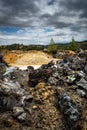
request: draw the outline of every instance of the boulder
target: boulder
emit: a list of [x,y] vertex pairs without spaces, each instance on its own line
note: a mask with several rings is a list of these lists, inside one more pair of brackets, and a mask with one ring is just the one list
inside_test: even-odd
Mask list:
[[21,114],[17,117],[19,119],[17,120],[24,122],[22,121],[28,122],[26,120],[27,114],[25,112]]
[[29,77],[28,76],[29,72],[25,70],[21,70],[17,67],[10,67],[8,68],[7,69],[7,70],[3,76],[3,78],[9,81],[10,80],[12,80],[14,82],[18,82],[22,87],[26,87],[28,84]]
[[50,85],[55,85],[56,87],[57,83],[57,79],[54,77],[49,77],[48,82]]
[[32,71],[34,72],[29,73],[29,85],[33,87],[34,87],[40,82],[47,82],[47,81],[50,76],[52,72],[52,70],[48,68],[49,69],[39,69]]
[[10,96],[2,94],[2,96],[0,93],[0,109],[4,111],[8,110],[12,110],[14,106],[18,105],[17,104],[17,101],[15,96],[12,95]]
[[23,95],[24,91],[24,88],[23,90],[18,82],[14,82],[11,80],[9,81],[4,81],[0,83],[0,93],[3,92],[1,93],[8,94],[6,93],[18,95]]
[[84,71],[87,75],[87,63],[84,68]]
[[76,105],[68,95],[64,92],[63,92],[59,94],[58,97],[58,105],[60,109],[61,113],[62,112],[69,122],[73,124],[73,123],[78,121],[80,119],[80,115],[78,107]]
[[81,78],[81,80],[77,82],[77,85],[84,90],[87,91],[87,80],[84,79],[86,78]]
[[20,115],[23,113],[24,113],[24,111],[22,107],[14,107],[13,110],[14,116],[18,117]]

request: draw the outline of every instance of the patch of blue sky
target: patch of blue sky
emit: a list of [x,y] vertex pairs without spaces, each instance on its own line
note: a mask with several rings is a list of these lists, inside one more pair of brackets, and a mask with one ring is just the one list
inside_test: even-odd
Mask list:
[[16,27],[0,27],[0,31],[5,34],[9,35],[10,34],[16,33],[17,31],[21,29],[22,28]]
[[44,31],[44,32],[49,33],[49,32],[53,32],[54,30],[49,28],[45,28]]

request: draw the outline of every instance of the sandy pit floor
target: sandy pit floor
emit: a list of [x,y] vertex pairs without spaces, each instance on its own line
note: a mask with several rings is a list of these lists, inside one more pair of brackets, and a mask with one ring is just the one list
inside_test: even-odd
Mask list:
[[24,52],[20,54],[16,53],[9,54],[11,53],[7,54],[6,53],[5,60],[8,64],[12,66],[16,66],[20,68],[21,69],[26,69],[28,65],[29,66],[32,66],[36,69],[40,67],[42,64],[46,64],[53,60],[55,63],[58,59],[53,58],[52,56],[46,53],[39,51],[27,51],[29,52]]

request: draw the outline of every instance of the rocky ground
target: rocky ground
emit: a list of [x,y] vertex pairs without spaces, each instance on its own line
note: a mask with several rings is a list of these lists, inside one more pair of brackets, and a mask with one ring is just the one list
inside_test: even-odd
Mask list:
[[47,64],[44,64],[37,69],[33,69],[35,68],[31,66],[28,66],[26,70],[22,70],[17,67],[11,67],[7,66],[7,62],[6,64],[3,60],[2,54],[0,57],[0,130],[87,130],[87,54],[83,51],[81,51],[77,53],[70,56],[66,56],[61,60],[59,60],[55,63],[52,61]]

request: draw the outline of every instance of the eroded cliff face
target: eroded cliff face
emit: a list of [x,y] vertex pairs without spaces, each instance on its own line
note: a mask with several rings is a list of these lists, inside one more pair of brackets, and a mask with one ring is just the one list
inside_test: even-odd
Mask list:
[[85,53],[86,52],[80,52],[78,53],[67,57],[61,60],[59,60],[55,63],[52,61],[47,64],[44,64],[37,69],[35,69],[31,66],[28,66],[26,70],[22,70],[17,67],[8,67],[6,63],[2,59],[0,62],[1,69],[0,70],[0,130],[86,130],[87,128],[87,57]]

